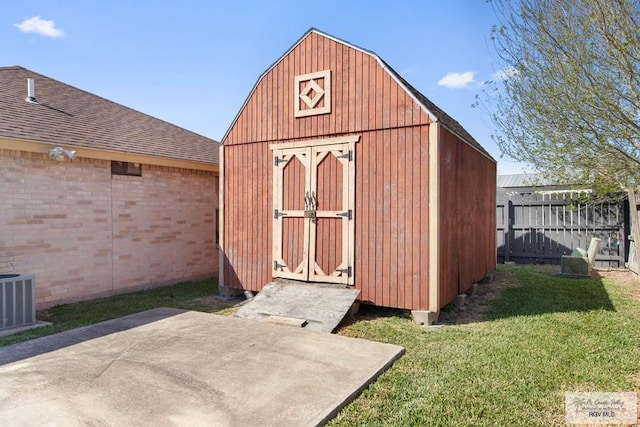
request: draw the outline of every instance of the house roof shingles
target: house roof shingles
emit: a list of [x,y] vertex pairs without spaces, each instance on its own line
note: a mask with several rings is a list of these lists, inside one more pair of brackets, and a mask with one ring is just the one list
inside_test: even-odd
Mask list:
[[[218,164],[218,142],[82,90],[18,66],[0,67],[0,138],[4,138],[47,143],[72,148],[89,148],[213,164]],[[28,77],[34,79],[35,94],[38,104],[26,102]]]

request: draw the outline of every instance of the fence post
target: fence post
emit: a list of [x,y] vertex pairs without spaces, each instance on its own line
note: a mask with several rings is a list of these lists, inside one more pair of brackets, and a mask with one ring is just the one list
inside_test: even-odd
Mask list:
[[513,209],[513,202],[509,199],[507,202],[507,215],[505,227],[506,232],[505,235],[505,250],[504,259],[505,263],[510,262],[510,258],[512,250],[513,223],[514,216]]
[[632,188],[628,189],[629,207],[630,214],[629,216],[631,224],[631,232],[632,238],[630,243],[630,247],[628,263],[628,269],[637,273],[640,271],[640,267],[638,264],[638,245],[640,242],[640,224],[638,224],[638,207],[636,197],[636,188]]

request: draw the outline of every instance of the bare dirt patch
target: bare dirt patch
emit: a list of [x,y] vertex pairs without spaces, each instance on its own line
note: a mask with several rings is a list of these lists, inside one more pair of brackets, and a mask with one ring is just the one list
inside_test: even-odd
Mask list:
[[484,314],[488,308],[491,301],[497,298],[504,289],[516,286],[516,282],[512,273],[504,271],[496,271],[491,280],[484,283],[479,283],[476,293],[467,299],[467,303],[462,308],[458,309],[452,305],[444,308],[441,312],[439,318],[439,322],[450,325],[455,324],[471,324],[484,321]]
[[599,269],[594,272],[600,277],[612,281],[627,291],[635,300],[640,301],[640,277],[634,273],[628,270],[616,269]]

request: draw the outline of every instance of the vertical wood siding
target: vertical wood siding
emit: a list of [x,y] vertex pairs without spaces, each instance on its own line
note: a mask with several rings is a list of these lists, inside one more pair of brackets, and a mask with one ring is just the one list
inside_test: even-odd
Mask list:
[[251,144],[225,148],[224,153],[225,170],[224,251],[223,258],[225,286],[243,288],[249,290],[258,290],[270,280],[271,264],[271,220],[273,216],[271,197],[272,167],[273,161],[272,156],[267,146],[260,144]]
[[428,253],[429,230],[428,217],[428,126],[375,131],[363,134],[361,143],[357,144],[356,163],[356,255],[355,269],[356,287],[361,290],[360,300],[385,306],[418,309],[426,309],[428,305],[429,258]]
[[[458,294],[468,291],[473,284],[494,270],[496,265],[496,253],[495,238],[489,235],[486,230],[495,228],[495,193],[496,176],[495,163],[489,161],[480,153],[445,129],[441,130],[440,177],[440,305],[443,306],[453,301]],[[479,183],[483,185],[473,185]]]
[[[283,173],[283,210],[304,210],[306,169],[298,157],[294,157],[284,166]],[[286,216],[282,218],[283,224],[283,260],[290,270],[294,271],[301,262],[303,258],[304,237],[304,218]],[[265,188],[265,193],[271,196],[271,188]]]
[[[428,117],[410,97],[379,65],[376,59],[369,55],[312,32],[261,79],[224,142],[225,146],[261,142],[271,142],[363,132],[368,130],[428,124]],[[330,69],[332,73],[332,109],[330,114],[298,118],[294,118],[293,91],[294,76]]]
[[[225,285],[257,291],[271,280],[272,210],[272,155],[268,147],[269,143],[288,142],[353,134],[361,135],[355,154],[356,176],[355,209],[355,287],[361,290],[360,300],[378,305],[420,310],[428,310],[429,258],[429,117],[419,104],[389,75],[371,55],[312,32],[262,77],[225,139],[225,250],[226,254]],[[461,250],[457,240],[448,240],[457,228],[454,209],[466,198],[474,197],[475,187],[458,185],[457,178],[443,171],[445,210],[441,212],[444,238],[440,249],[445,257],[442,277],[456,282],[456,290],[443,289],[456,296],[459,277],[475,276],[481,269],[487,272],[488,258],[495,260],[495,241],[492,254],[478,254],[482,261],[472,261],[468,267],[458,262]],[[294,118],[294,76],[331,69],[332,93],[331,114]],[[454,171],[469,182],[485,182],[492,186],[491,214],[495,208],[495,176],[488,179],[487,159],[454,137],[451,142],[453,161],[463,163],[470,171],[459,171],[460,165]],[[334,241],[335,245],[318,246],[318,262],[324,270],[334,268],[340,248],[340,221],[320,219],[318,223],[318,242]],[[336,163],[319,172],[319,195],[340,177]],[[490,239],[471,235],[485,251],[493,240],[495,224],[488,229]],[[292,225],[285,238],[293,240],[297,229]],[[318,202],[333,209],[331,196]],[[330,155],[325,162],[336,161]],[[481,221],[490,221],[482,215]],[[461,158],[470,155],[468,161]]]
[[[325,274],[329,274],[338,268],[342,260],[342,218],[317,218],[316,223],[316,261]],[[342,179],[343,167],[333,154],[328,154],[317,167],[317,211],[338,211],[343,209],[342,205],[343,187]]]

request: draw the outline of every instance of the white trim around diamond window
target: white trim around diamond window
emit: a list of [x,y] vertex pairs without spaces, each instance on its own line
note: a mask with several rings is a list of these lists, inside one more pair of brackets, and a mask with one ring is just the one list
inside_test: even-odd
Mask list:
[[294,117],[301,117],[331,113],[331,70],[326,70],[317,72],[295,76],[294,81]]

